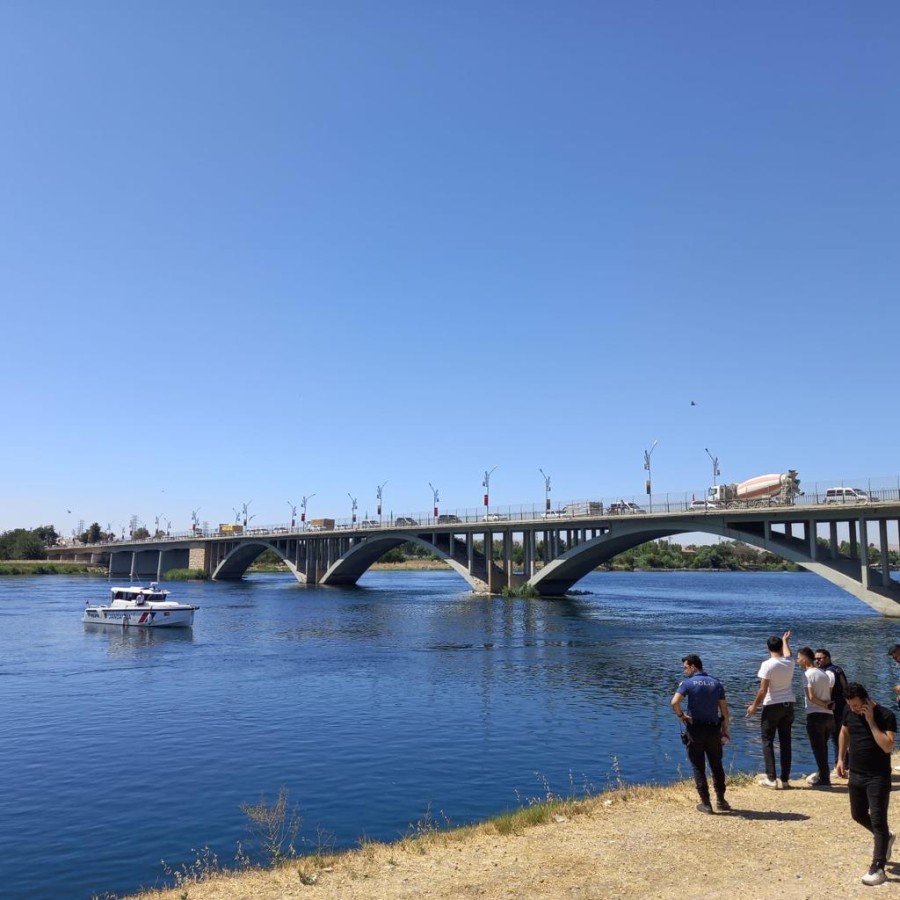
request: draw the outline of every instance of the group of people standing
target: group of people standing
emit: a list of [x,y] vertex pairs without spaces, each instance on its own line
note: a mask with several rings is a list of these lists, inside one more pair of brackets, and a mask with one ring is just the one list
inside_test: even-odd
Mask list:
[[[895,837],[888,827],[888,806],[891,788],[891,754],[895,743],[897,726],[895,713],[871,699],[864,685],[849,680],[841,667],[833,663],[828,649],[800,647],[795,663],[803,670],[807,733],[817,768],[805,780],[810,789],[831,791],[833,778],[847,779],[851,818],[871,832],[874,840],[872,865],[861,881],[870,886],[886,882],[885,866],[890,859]],[[704,672],[701,657],[691,653],[682,659],[684,677],[670,701],[674,712],[684,724],[683,736],[700,800],[696,809],[710,815],[713,811],[706,767],[711,771],[717,811],[729,812],[722,753],[731,736],[729,708],[723,683]],[[765,773],[757,782],[761,787],[784,790],[791,788],[792,746],[795,700],[793,684],[795,664],[790,645],[791,631],[767,639],[768,656],[758,669],[759,689],[746,711],[749,717],[761,709],[760,725]],[[835,748],[835,769],[829,768],[829,742]],[[900,664],[900,645],[894,645],[888,653]],[[778,741],[778,767],[774,752]],[[896,689],[900,705],[900,684]]]

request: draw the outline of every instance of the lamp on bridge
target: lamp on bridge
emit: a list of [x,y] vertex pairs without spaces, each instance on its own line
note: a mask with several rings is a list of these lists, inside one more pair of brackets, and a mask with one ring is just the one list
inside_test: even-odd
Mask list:
[[712,483],[715,488],[716,485],[716,478],[721,474],[718,465],[718,459],[712,455],[708,448],[705,448],[705,451],[711,460],[713,472],[712,473]]
[[646,481],[646,491],[648,498],[648,511],[652,513],[652,483],[651,460],[652,453],[658,443],[658,440],[654,440],[653,444],[649,450],[644,452],[644,468],[648,473]]
[[439,513],[438,503],[439,505],[439,493],[437,489],[429,482],[429,486],[432,492],[433,496],[433,517],[437,520]]
[[290,501],[287,502],[291,510],[291,521],[290,525],[291,529],[294,529],[296,522],[296,514],[297,506]]
[[550,503],[549,494],[551,489],[550,484],[550,476],[546,475],[540,467],[539,470],[544,479],[545,501],[545,511],[550,511]]
[[305,527],[307,508],[308,501],[315,496],[315,492],[314,494],[307,496],[303,496],[301,502],[302,513],[301,514],[301,524]]
[[382,511],[383,489],[388,482],[386,481],[378,486],[376,490],[377,506],[377,513],[380,523],[382,518]]
[[497,464],[494,467],[484,472],[483,486],[485,490],[483,497],[483,499],[486,515],[489,511],[489,490],[490,476],[497,467]]
[[357,517],[357,499],[355,498],[348,492],[348,496],[351,500],[351,524],[355,524]]

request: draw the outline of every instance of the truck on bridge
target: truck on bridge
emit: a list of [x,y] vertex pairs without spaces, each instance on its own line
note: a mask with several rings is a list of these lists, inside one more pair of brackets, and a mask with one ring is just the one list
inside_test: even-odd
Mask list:
[[599,501],[584,501],[567,504],[563,507],[563,514],[567,516],[576,516],[603,515],[603,504]]
[[309,530],[314,531],[324,531],[328,530],[330,531],[335,529],[335,519],[331,518],[318,518],[310,520]]
[[737,483],[715,485],[709,488],[707,502],[710,508],[718,507],[788,505],[793,503],[795,496],[801,494],[797,469],[788,472],[762,475]]

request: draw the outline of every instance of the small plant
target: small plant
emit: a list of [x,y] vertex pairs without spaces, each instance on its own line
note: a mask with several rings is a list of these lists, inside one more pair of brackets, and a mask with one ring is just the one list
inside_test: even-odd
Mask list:
[[[217,855],[207,846],[197,849],[192,849],[195,856],[193,863],[186,863],[178,868],[169,867],[163,859],[161,863],[164,873],[169,877],[173,878],[177,888],[182,888],[186,885],[197,884],[207,880],[222,871]],[[182,898],[186,898],[188,891],[182,890]]]
[[494,826],[499,834],[506,836],[517,832],[517,814],[514,812],[507,812],[492,819]]
[[540,597],[539,591],[531,584],[526,582],[518,587],[511,587],[507,585],[503,586],[501,590],[501,595],[505,598],[514,598],[535,599]]
[[430,802],[426,806],[425,814],[415,823],[411,823],[408,827],[406,837],[415,839],[436,833],[451,826],[451,821],[442,811],[440,815],[443,821],[438,823],[433,814]]
[[296,855],[295,843],[302,821],[298,813],[298,805],[288,808],[288,793],[286,787],[282,786],[274,803],[268,804],[262,795],[258,804],[242,803],[240,809],[249,820],[248,827],[255,836],[262,852],[272,865]]

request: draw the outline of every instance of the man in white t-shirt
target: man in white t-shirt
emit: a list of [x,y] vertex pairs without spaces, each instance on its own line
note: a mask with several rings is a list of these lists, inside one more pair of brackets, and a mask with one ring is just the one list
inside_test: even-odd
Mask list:
[[797,665],[803,670],[805,686],[806,729],[817,767],[817,771],[809,775],[806,780],[811,787],[824,790],[831,790],[831,775],[828,760],[828,744],[834,731],[833,702],[831,698],[834,681],[833,673],[815,667],[815,652],[809,647],[801,647],[797,652]]
[[[767,639],[769,658],[762,663],[757,676],[760,680],[760,687],[754,700],[747,708],[747,716],[753,716],[762,703],[761,734],[766,776],[758,781],[758,785],[770,788],[789,788],[792,758],[791,729],[794,719],[794,704],[795,698],[792,683],[795,663],[791,656],[789,641],[792,632],[787,629],[780,638],[773,636]],[[774,750],[774,740],[777,734],[779,744],[781,779],[777,778]]]

